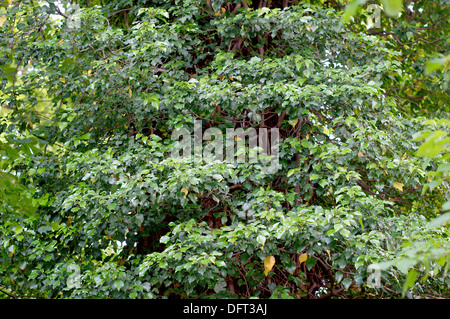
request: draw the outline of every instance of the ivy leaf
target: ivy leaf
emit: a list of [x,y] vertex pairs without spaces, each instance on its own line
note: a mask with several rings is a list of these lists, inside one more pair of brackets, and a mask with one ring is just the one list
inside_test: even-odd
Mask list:
[[179,191],[185,194],[183,198],[186,199],[189,191],[184,187]]
[[295,128],[295,127],[297,124],[299,120],[297,117],[295,120],[291,121],[289,121],[289,123],[291,126]]
[[308,258],[305,263],[306,266],[308,270],[310,270],[314,267],[317,262],[318,261],[314,258]]
[[264,272],[265,276],[268,276],[268,274],[272,269],[275,264],[275,257],[273,256],[267,256],[264,261]]
[[257,241],[260,245],[264,246],[264,245],[266,241],[266,237],[262,235],[258,235],[257,237]]
[[161,243],[166,244],[170,239],[170,237],[166,235],[165,235],[161,237],[160,240]]
[[308,258],[308,257],[307,253],[304,253],[300,255],[299,258],[299,263],[301,263],[305,262]]
[[342,283],[345,289],[348,290],[348,289],[352,283],[353,282],[352,279],[348,278],[346,278],[342,280]]
[[341,235],[345,237],[349,237],[351,233],[350,232],[349,230],[344,228],[344,230],[343,228],[340,232]]
[[404,185],[403,183],[395,182],[394,181],[393,187],[399,190],[399,191],[403,191],[403,187]]
[[226,285],[227,285],[224,279],[222,278],[220,278],[220,279],[215,286],[214,289],[215,292],[218,293],[222,291],[226,290]]
[[116,289],[119,290],[124,286],[124,282],[121,280],[115,280],[113,284]]

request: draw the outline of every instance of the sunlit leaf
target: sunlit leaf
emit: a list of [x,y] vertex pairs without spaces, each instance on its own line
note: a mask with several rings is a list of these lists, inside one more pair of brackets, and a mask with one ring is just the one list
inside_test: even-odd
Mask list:
[[186,199],[187,196],[189,191],[184,187],[182,188],[181,188],[180,192],[181,192],[185,194],[183,198]]
[[393,187],[399,190],[399,191],[403,191],[404,184],[399,182],[394,182],[393,185]]

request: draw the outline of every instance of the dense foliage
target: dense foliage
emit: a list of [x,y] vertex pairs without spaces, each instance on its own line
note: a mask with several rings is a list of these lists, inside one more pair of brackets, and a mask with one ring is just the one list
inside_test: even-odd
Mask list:
[[[381,10],[380,26],[367,27],[368,3],[353,1],[343,21],[343,1],[229,1],[165,0],[78,1],[79,8],[63,1],[0,1],[0,61],[2,118],[0,188],[0,297],[71,298],[328,298],[449,297],[449,244],[448,209],[450,129],[448,95],[448,7],[444,1],[405,1],[405,10],[396,17]],[[193,128],[193,120],[202,120],[203,128],[275,128],[280,131],[279,165],[273,173],[263,173],[262,163],[209,161],[196,162],[171,156],[175,143],[170,134],[179,127]]]

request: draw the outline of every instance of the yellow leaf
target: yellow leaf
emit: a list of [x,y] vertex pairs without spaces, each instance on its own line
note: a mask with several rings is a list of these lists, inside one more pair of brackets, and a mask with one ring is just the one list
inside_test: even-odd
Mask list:
[[235,136],[235,141],[238,141],[243,139],[237,136]]
[[275,260],[274,256],[269,256],[265,258],[264,263],[264,269],[265,267],[264,273],[266,277],[268,274],[272,269],[275,264]]
[[3,23],[8,19],[5,17],[0,17],[0,27],[2,27]]
[[183,187],[180,191],[181,192],[182,192],[186,195],[182,198],[186,199],[188,192],[188,190],[187,189]]
[[362,157],[363,155],[363,154],[360,150],[358,153],[358,157]]
[[59,80],[63,83],[65,83],[65,78],[61,78],[63,77],[59,78]]
[[92,70],[88,70],[87,75],[90,76],[91,76],[92,72]]
[[401,191],[403,191],[403,187],[404,185],[403,183],[395,182],[394,181],[393,187]]
[[311,31],[311,27],[308,25],[306,25],[306,29],[309,31]]
[[132,96],[132,91],[130,85],[128,88],[128,94],[131,99]]
[[326,126],[325,128],[324,126],[323,131],[326,135],[329,135],[331,133],[330,128],[329,130]]
[[220,16],[225,13],[226,9],[223,7],[221,7],[218,11],[214,13],[216,16]]
[[264,251],[264,246],[260,246],[259,248]]
[[300,255],[299,258],[299,262],[302,263],[306,261],[308,256],[307,257],[307,253],[304,253]]
[[306,140],[309,140],[309,134],[306,135]]
[[296,126],[299,120],[298,118],[293,121],[288,122],[294,127]]
[[327,253],[330,261],[331,261],[331,259],[330,250],[326,250]]
[[12,4],[12,0],[7,0],[10,5]]

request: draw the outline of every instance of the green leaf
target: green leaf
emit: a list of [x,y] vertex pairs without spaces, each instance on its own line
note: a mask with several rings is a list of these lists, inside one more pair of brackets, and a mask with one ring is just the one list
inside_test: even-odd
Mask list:
[[323,179],[319,181],[319,185],[323,188],[325,188],[328,184],[328,180],[324,179]]
[[22,226],[18,225],[14,227],[14,230],[16,234],[21,234],[19,233],[23,232],[24,228]]
[[137,297],[137,293],[138,292],[134,291],[130,293],[129,296],[131,299],[135,299]]
[[341,281],[343,277],[343,273],[339,271],[337,273],[336,271],[335,278],[337,283],[341,282]]
[[[442,226],[450,222],[450,212],[447,212],[436,218],[428,223],[428,228],[433,228]],[[442,207],[443,211],[450,210],[450,202],[446,202]]]
[[349,278],[346,278],[342,280],[342,284],[347,291],[348,289],[352,283],[353,281],[353,280]]
[[90,138],[90,133],[87,133],[79,137],[80,140],[86,140]]
[[262,235],[258,235],[257,237],[257,241],[260,245],[264,245],[266,241],[266,237]]
[[425,73],[426,75],[430,75],[432,73],[440,70],[444,68],[447,62],[447,60],[450,60],[450,55],[445,58],[433,59],[428,60],[425,64]]
[[115,280],[113,284],[116,289],[119,290],[124,286],[124,282],[121,280]]
[[413,259],[408,258],[404,258],[396,262],[395,265],[403,274],[407,274],[410,268],[416,264],[416,261]]
[[293,169],[290,169],[287,174],[287,177],[289,177],[293,175],[295,173],[299,171],[299,169],[297,168]]
[[163,235],[160,239],[160,242],[164,244],[166,244],[170,239],[170,237],[166,235],[164,237]]
[[389,16],[394,17],[395,17],[401,12],[402,8],[402,0],[382,0],[382,3],[385,11]]
[[340,232],[341,235],[345,237],[349,237],[350,235],[350,231],[347,229],[342,229]]
[[415,269],[411,269],[408,273],[405,284],[404,283],[403,291],[402,295],[404,296],[406,292],[409,288],[413,286],[417,278],[419,273]]
[[313,266],[317,263],[317,260],[314,258],[307,258],[306,262],[305,263],[307,269],[310,270],[311,270]]
[[345,8],[344,12],[342,16],[341,21],[345,23],[349,22],[350,18],[356,14],[357,10],[360,6],[364,5],[367,0],[352,0]]

